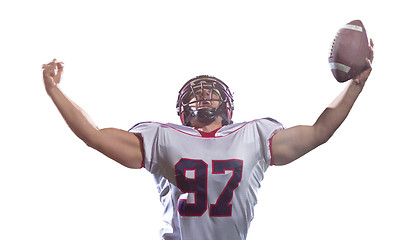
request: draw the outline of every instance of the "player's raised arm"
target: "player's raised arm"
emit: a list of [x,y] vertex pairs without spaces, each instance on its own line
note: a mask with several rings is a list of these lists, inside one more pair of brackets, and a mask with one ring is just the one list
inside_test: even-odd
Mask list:
[[133,134],[123,130],[112,128],[100,129],[93,123],[88,115],[77,105],[66,96],[60,89],[58,85],[61,80],[63,69],[63,63],[57,62],[55,58],[52,62],[43,65],[43,76],[45,88],[48,94],[51,98],[71,130],[82,140],[89,146],[97,150],[123,165],[130,168],[140,168],[142,165],[142,151],[139,139]]
[[297,126],[283,130],[277,133],[273,139],[272,144],[273,154],[273,158],[275,165],[284,165],[293,161],[307,153],[318,146],[328,141],[330,138],[343,122],[345,120],[359,95],[361,93],[366,81],[369,76],[372,69],[371,66],[371,62],[373,59],[373,50],[371,47],[371,59],[366,59],[369,68],[361,73],[351,81],[348,84],[341,94],[325,109],[313,126]]

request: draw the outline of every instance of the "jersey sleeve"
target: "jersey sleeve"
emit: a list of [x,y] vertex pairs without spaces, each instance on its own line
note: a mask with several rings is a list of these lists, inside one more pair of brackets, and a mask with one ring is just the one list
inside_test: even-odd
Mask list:
[[159,124],[152,122],[143,122],[137,124],[130,129],[129,128],[129,132],[136,134],[137,136],[141,136],[142,139],[141,139],[143,147],[143,167],[147,170],[151,172],[152,170],[152,160],[154,152],[153,149],[157,146],[155,146],[157,141],[156,140],[158,134],[159,128]]
[[272,140],[274,135],[279,131],[284,129],[283,125],[277,121],[271,118],[264,118],[257,121],[256,122],[262,147],[264,158],[266,161],[268,165],[274,165],[274,162],[272,156]]

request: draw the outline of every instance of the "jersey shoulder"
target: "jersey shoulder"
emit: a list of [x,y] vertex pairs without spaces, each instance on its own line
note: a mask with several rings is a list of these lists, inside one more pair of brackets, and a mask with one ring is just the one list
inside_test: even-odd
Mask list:
[[233,124],[224,126],[220,131],[219,130],[218,136],[224,136],[239,132],[244,129],[258,129],[255,131],[270,131],[270,130],[274,131],[274,129],[284,129],[284,127],[281,123],[276,120],[272,118],[262,118],[260,119],[256,119],[251,121],[238,123]]
[[260,121],[264,121],[267,122],[267,121],[272,123],[273,124],[281,126],[282,128],[286,128],[283,126],[283,124],[276,120],[272,118],[268,117],[264,118],[258,120]]
[[200,137],[201,136],[198,131],[188,126],[181,125],[170,123],[165,123],[150,121],[146,121],[148,122],[142,122],[138,123],[128,130],[130,132],[136,133],[145,132],[149,131],[147,132],[155,131],[153,132],[160,131],[170,131],[170,132],[174,131],[178,133],[182,133],[187,135]]

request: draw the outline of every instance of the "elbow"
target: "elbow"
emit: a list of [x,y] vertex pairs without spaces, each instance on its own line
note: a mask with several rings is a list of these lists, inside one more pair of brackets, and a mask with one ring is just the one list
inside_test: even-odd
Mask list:
[[319,127],[319,129],[317,126],[316,131],[316,145],[319,146],[323,144],[324,144],[329,141],[329,139],[333,136],[335,131],[332,131],[328,129]]
[[100,141],[97,140],[100,139],[98,135],[99,131],[100,130],[95,130],[97,131],[92,132],[80,137],[80,138],[87,146],[97,150],[100,148]]
[[324,144],[328,142],[331,137],[332,137],[334,133],[333,132],[331,133],[327,133],[319,134],[317,138],[317,146],[319,146]]
[[84,143],[89,147],[97,150],[97,146],[91,141],[87,140],[83,140]]

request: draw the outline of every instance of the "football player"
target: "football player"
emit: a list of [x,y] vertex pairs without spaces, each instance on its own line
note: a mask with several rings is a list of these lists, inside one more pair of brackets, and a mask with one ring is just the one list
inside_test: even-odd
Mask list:
[[330,106],[326,108],[312,126],[297,126],[286,129],[278,122],[270,118],[259,119],[248,122],[232,123],[233,105],[233,97],[227,85],[217,78],[205,75],[196,77],[188,81],[180,90],[177,103],[177,111],[183,125],[154,122],[145,122],[137,124],[128,131],[112,128],[99,129],[90,119],[85,112],[65,95],[58,86],[63,70],[63,64],[55,59],[51,62],[43,65],[43,77],[46,91],[73,132],[90,147],[97,150],[126,167],[138,169],[144,168],[154,176],[164,208],[163,223],[160,233],[161,239],[209,239],[226,240],[245,239],[257,200],[256,196],[265,172],[270,165],[285,165],[297,159],[328,140],[345,119],[362,90],[371,71],[372,58],[366,60],[369,68],[352,80]]

